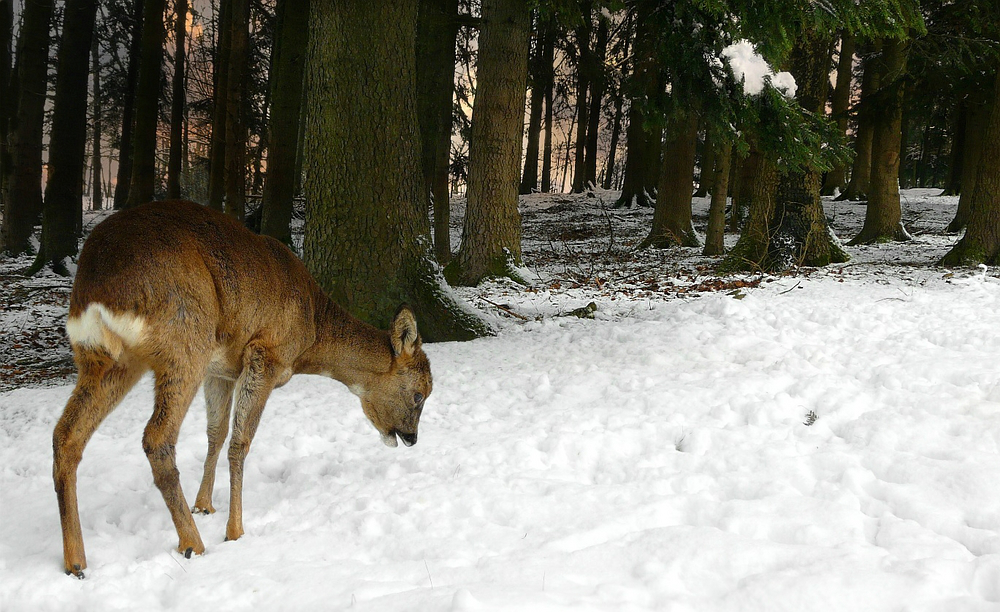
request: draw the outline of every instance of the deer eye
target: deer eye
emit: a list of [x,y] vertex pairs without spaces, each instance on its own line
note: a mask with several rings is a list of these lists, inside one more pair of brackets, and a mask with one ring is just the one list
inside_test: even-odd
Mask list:
[[414,398],[413,398],[415,407],[416,406],[418,406],[423,402],[424,398],[423,394],[422,394],[418,392],[414,394]]

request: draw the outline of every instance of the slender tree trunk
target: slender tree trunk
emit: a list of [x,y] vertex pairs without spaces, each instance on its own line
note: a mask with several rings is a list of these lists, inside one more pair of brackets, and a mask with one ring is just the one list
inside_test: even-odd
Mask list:
[[49,155],[49,173],[44,196],[42,242],[40,250],[32,268],[32,273],[49,264],[57,274],[69,275],[64,259],[77,253],[77,219],[82,203],[87,137],[87,85],[91,47],[98,0],[67,0],[64,11],[64,23],[59,51]]
[[524,0],[485,0],[483,7],[483,23],[480,38],[477,97],[473,111],[468,194],[462,241],[457,256],[445,270],[446,277],[452,284],[475,285],[488,276],[518,277],[515,267],[521,264],[521,224],[517,195],[525,99],[525,87],[530,13]]
[[166,0],[144,0],[143,28],[138,83],[136,92],[135,131],[133,141],[132,175],[126,207],[133,207],[154,199],[156,178],[156,135],[159,111],[159,92],[165,33],[163,20]]
[[872,171],[869,188],[869,197],[864,225],[861,231],[849,244],[868,244],[893,240],[909,240],[910,236],[901,224],[901,209],[898,182],[899,178],[903,95],[903,83],[910,44],[909,40],[888,39],[882,42],[882,54],[878,63],[880,75],[879,109],[875,119],[872,149]]
[[984,264],[993,265],[1000,265],[1000,65],[993,66],[997,71],[991,105],[983,139],[983,148],[979,160],[968,227],[963,237],[939,263],[947,266]]
[[711,204],[710,205],[708,226],[703,254],[709,256],[720,255],[724,253],[725,210],[726,208],[732,151],[732,145],[726,142],[716,151]]
[[585,150],[589,120],[588,93],[591,87],[592,73],[591,42],[592,22],[591,11],[592,3],[588,0],[584,0],[581,4],[581,10],[583,14],[583,25],[576,29],[577,55],[577,72],[576,111],[577,116],[573,172],[572,193],[582,193],[586,187]]
[[969,101],[968,114],[964,141],[963,166],[961,177],[961,192],[955,216],[948,226],[946,232],[958,232],[967,226],[970,217],[975,187],[978,177],[978,169],[985,143],[984,136],[991,110],[991,105],[978,101]]
[[[95,35],[92,47],[92,78],[93,100],[92,125],[93,135],[91,160],[92,158],[92,188],[91,192],[92,206],[94,210],[103,209],[102,161],[101,143],[102,129],[101,87],[100,74],[99,37]],[[78,227],[78,233],[82,231],[82,227]]]
[[[845,30],[842,34],[837,69],[837,78],[832,101],[831,116],[837,123],[839,134],[846,134],[848,126],[853,64],[855,45],[854,36]],[[827,173],[822,188],[822,195],[834,195],[837,191],[842,192],[846,186],[846,165],[839,164]]]
[[743,170],[745,166],[745,160],[741,159],[734,151],[731,156],[731,166],[729,183],[729,189],[732,201],[728,225],[731,232],[739,232],[741,226],[747,209],[743,195],[747,181],[743,176]]
[[542,45],[542,30],[545,26],[540,22],[540,18],[536,17],[535,40],[530,60],[529,81],[531,91],[530,108],[524,166],[521,176],[519,194],[530,194],[537,188],[538,178],[539,148],[542,117],[542,105],[545,91],[544,86],[544,71]]
[[142,45],[143,17],[145,10],[145,0],[135,0],[129,47],[129,55],[126,82],[125,102],[123,106],[119,159],[113,206],[116,210],[126,208],[132,177],[136,100],[140,60]]
[[226,173],[227,153],[226,148],[227,138],[226,134],[229,86],[228,82],[231,51],[232,25],[232,6],[235,0],[221,0],[217,22],[219,34],[214,66],[214,94],[209,167],[209,186],[208,203],[209,207],[219,211],[223,211],[226,192]]
[[704,197],[713,191],[712,186],[712,182],[714,178],[714,168],[716,163],[715,156],[717,152],[712,142],[708,131],[706,130],[700,165],[698,188],[693,197]]
[[[330,297],[366,322],[385,327],[402,301],[416,308],[422,336],[428,340],[460,340],[490,332],[486,325],[458,304],[442,287],[430,254],[430,231],[420,161],[415,74],[415,38],[418,10],[417,0],[367,4],[347,1],[311,3],[308,62],[307,121],[305,194],[308,203],[304,249],[306,266]],[[516,191],[516,174],[510,188]]]
[[174,199],[181,197],[180,175],[182,171],[183,133],[184,110],[186,101],[185,80],[186,30],[188,7],[188,0],[175,0],[175,37],[174,72],[172,86],[171,120],[170,137],[170,146],[167,176],[167,197]]
[[662,165],[652,229],[639,247],[664,248],[677,245],[693,247],[701,245],[693,229],[691,201],[698,121],[697,115],[689,112],[668,122],[666,139],[663,146]]
[[273,105],[269,125],[269,148],[266,179],[262,199],[261,233],[274,237],[286,244],[291,244],[291,223],[296,182],[295,170],[302,105],[303,84],[308,35],[310,0],[279,0],[277,8],[275,52],[272,61],[272,76],[271,81]]
[[225,132],[226,143],[225,172],[226,193],[224,211],[241,220],[245,218],[246,208],[246,183],[247,127],[245,122],[244,81],[248,57],[249,0],[232,0],[231,6],[232,14],[231,19],[230,50],[227,81]]
[[3,208],[3,221],[0,245],[10,256],[29,252],[31,248],[30,239],[42,209],[42,193],[41,188],[44,109],[47,85],[47,61],[49,49],[49,25],[53,9],[52,0],[35,0],[25,2],[17,47],[16,88],[16,105],[12,112],[9,131],[10,157]]
[[656,178],[661,146],[661,129],[646,127],[643,104],[657,96],[659,87],[658,66],[651,40],[652,34],[649,30],[648,5],[640,4],[636,13],[633,49],[632,73],[625,85],[630,99],[626,137],[627,145],[622,194],[615,204],[615,208],[632,206],[649,207],[655,205],[652,196],[656,188]]
[[623,96],[620,86],[615,94],[614,101],[615,114],[613,120],[608,157],[606,163],[606,169],[602,186],[603,190],[609,190],[612,188],[616,165],[617,157],[617,151],[620,139],[623,116]]
[[955,116],[951,133],[951,150],[948,174],[942,196],[951,196],[960,195],[962,188],[961,181],[963,168],[967,120],[968,116],[968,106],[966,100],[960,100],[955,106]]
[[[8,145],[9,125],[17,96],[16,89],[16,81],[12,74],[13,10],[13,0],[0,0],[0,213],[6,211],[7,186],[11,161]],[[2,231],[0,231],[0,251],[4,250]]]
[[604,66],[606,59],[609,33],[607,19],[600,15],[595,47],[591,53],[591,60],[590,105],[588,111],[588,119],[587,136],[585,150],[585,185],[594,187],[597,183],[597,171],[598,141],[601,117],[601,109],[607,81]]
[[867,199],[871,172],[871,159],[874,130],[873,114],[876,110],[874,99],[879,88],[880,73],[874,60],[880,51],[878,45],[872,45],[867,50],[864,60],[864,74],[862,79],[861,96],[857,113],[857,133],[855,139],[855,156],[852,167],[851,178],[845,191],[836,199],[858,201]]
[[555,29],[550,22],[544,29],[543,52],[542,62],[545,70],[544,93],[544,102],[545,106],[544,125],[545,135],[543,144],[542,165],[541,192],[547,193],[551,191],[552,148],[553,124],[554,62],[554,47]]

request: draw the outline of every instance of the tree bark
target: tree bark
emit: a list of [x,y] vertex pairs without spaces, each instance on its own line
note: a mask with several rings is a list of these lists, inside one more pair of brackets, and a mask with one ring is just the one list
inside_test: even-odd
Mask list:
[[747,208],[748,215],[739,240],[720,265],[719,270],[723,273],[742,271],[760,271],[769,267],[769,250],[773,233],[772,226],[776,208],[776,198],[779,178],[778,169],[774,161],[761,153],[751,145],[750,155],[741,163],[739,206]]
[[[13,38],[13,0],[0,0],[0,213],[6,210],[7,185],[11,161],[8,146],[9,123],[13,112],[13,105],[16,98],[16,79],[12,79],[12,57],[11,53]],[[4,251],[2,233],[0,232],[0,251]]]
[[231,17],[230,52],[228,66],[226,101],[225,154],[225,212],[241,220],[245,219],[246,209],[246,185],[247,131],[244,98],[245,87],[244,78],[246,71],[248,58],[249,0],[231,0]]
[[550,22],[545,28],[544,33],[542,62],[545,68],[544,101],[545,106],[544,125],[545,135],[543,143],[541,185],[541,191],[547,193],[551,191],[552,148],[553,124],[554,62],[554,50],[555,28]]
[[693,197],[704,197],[713,191],[712,185],[714,177],[714,171],[716,162],[715,158],[716,152],[715,147],[712,142],[708,130],[706,130],[700,163],[699,173],[698,188]]
[[978,179],[978,169],[985,143],[984,136],[991,110],[991,105],[980,100],[969,102],[964,141],[963,168],[960,181],[961,185],[961,191],[958,205],[955,216],[946,229],[949,232],[959,232],[967,226],[971,214],[973,198],[976,183]]
[[647,125],[644,105],[655,99],[659,92],[659,69],[652,44],[649,20],[649,8],[647,3],[640,3],[636,11],[633,45],[632,73],[625,85],[630,102],[626,132],[626,158],[621,196],[615,203],[614,208],[635,206],[650,207],[655,205],[654,194],[656,189],[661,147],[662,128]]
[[13,256],[29,252],[31,248],[30,239],[42,209],[42,158],[44,109],[47,86],[47,61],[49,49],[49,28],[53,7],[52,0],[31,0],[25,2],[17,48],[17,64],[16,68],[17,96],[11,119],[9,138],[10,145],[9,152],[10,158],[3,209],[3,223],[0,244],[5,252]]
[[295,172],[302,104],[304,74],[308,35],[309,0],[280,0],[277,5],[275,53],[272,59],[272,110],[269,123],[269,147],[266,178],[262,198],[261,233],[278,239],[286,244],[291,244],[291,223],[296,183]]
[[994,86],[993,98],[983,140],[983,148],[978,165],[968,226],[965,235],[939,263],[947,266],[984,264],[993,265],[1000,264],[1000,65],[994,65],[997,70]]
[[132,174],[133,158],[133,139],[135,124],[135,111],[137,87],[142,41],[144,6],[144,0],[135,0],[131,33],[126,81],[126,87],[125,102],[123,106],[122,123],[117,174],[113,206],[116,210],[124,208],[127,204]]
[[531,91],[529,119],[528,125],[524,165],[519,188],[519,194],[530,194],[537,188],[538,178],[539,149],[542,118],[542,108],[545,91],[545,67],[543,63],[542,38],[542,30],[545,26],[536,15],[535,38],[535,43],[532,50],[529,66],[529,83]]
[[606,60],[608,41],[608,20],[600,15],[595,47],[591,52],[590,103],[588,111],[588,122],[584,165],[586,186],[597,186],[597,168],[598,144],[601,116],[601,109],[607,82],[604,65]]
[[857,113],[857,133],[855,139],[855,156],[852,166],[851,177],[846,189],[837,199],[856,201],[867,199],[871,172],[871,150],[874,131],[873,114],[875,110],[873,100],[879,88],[880,72],[875,65],[874,58],[879,52],[878,45],[869,47],[863,60],[864,72],[862,79],[861,96]]
[[136,95],[135,128],[133,143],[132,172],[126,209],[154,200],[156,176],[156,135],[159,111],[159,92],[165,33],[163,20],[166,0],[144,0],[143,28],[138,81]]
[[911,239],[901,223],[901,209],[899,191],[899,178],[902,116],[903,108],[903,84],[910,44],[910,40],[888,39],[882,42],[882,54],[876,64],[880,72],[880,86],[877,114],[874,118],[874,129],[872,148],[872,167],[865,221],[861,232],[851,241],[851,245]]
[[184,106],[186,102],[185,78],[186,38],[186,27],[188,8],[188,0],[175,0],[175,38],[174,72],[172,86],[171,121],[170,132],[170,147],[167,174],[167,197],[171,199],[179,199],[181,195],[180,177],[182,170]]
[[[102,162],[101,140],[102,134],[102,118],[99,44],[99,37],[95,35],[92,47],[92,77],[93,99],[92,126],[93,134],[91,157],[92,161],[92,185],[91,194],[92,206],[95,211],[103,208]],[[82,231],[82,227],[77,227],[78,233]]]
[[530,12],[524,0],[489,0],[484,2],[477,77],[478,89],[473,111],[468,192],[462,239],[457,256],[446,269],[446,278],[453,284],[474,286],[486,277],[499,276],[518,277],[515,267],[521,265],[521,224],[517,195],[525,99],[525,84]]
[[588,93],[590,91],[592,75],[592,52],[590,46],[590,39],[592,31],[592,1],[584,0],[580,3],[583,16],[583,24],[575,29],[577,48],[576,129],[573,170],[572,193],[582,193],[586,187],[585,150],[589,120]]
[[639,247],[664,248],[677,245],[692,247],[701,246],[692,226],[692,192],[698,119],[694,113],[686,112],[668,122],[667,137],[663,145],[662,164],[656,204],[651,231]]
[[229,84],[228,85],[232,30],[232,6],[235,0],[221,0],[217,20],[217,29],[219,33],[218,45],[215,56],[213,80],[214,80],[214,93],[211,141],[210,145],[208,206],[216,210],[223,211],[226,192],[226,171],[227,155],[226,148],[227,138],[226,134]]
[[967,101],[962,99],[955,106],[955,116],[951,133],[951,152],[949,162],[948,174],[942,196],[951,196],[960,195],[962,189],[961,180],[963,171],[967,120],[968,116],[968,108]]
[[720,255],[724,253],[725,212],[728,193],[728,187],[732,154],[732,144],[726,143],[718,148],[714,156],[715,160],[714,175],[712,181],[712,196],[709,213],[709,218],[703,255],[709,256]]
[[[839,134],[846,135],[849,119],[848,112],[850,104],[854,49],[855,51],[855,37],[846,30],[842,32],[837,71],[837,78],[832,99],[831,118],[836,121]],[[843,192],[846,187],[846,165],[839,163],[826,174],[821,193],[828,196],[839,192]]]
[[82,202],[87,136],[87,85],[91,47],[98,0],[67,0],[64,11],[64,23],[59,51],[48,164],[49,172],[44,197],[42,242],[38,255],[31,269],[33,273],[49,264],[57,274],[69,275],[64,259],[77,253],[77,218]]
[[345,0],[311,3],[308,59],[307,120],[305,191],[308,204],[304,247],[305,263],[320,285],[333,299],[366,322],[385,327],[402,301],[415,306],[423,337],[428,340],[459,340],[490,332],[489,327],[455,301],[436,272],[430,249],[430,230],[420,162],[415,73],[415,35],[417,24],[417,0],[366,4]]
[[619,86],[614,98],[614,104],[615,112],[613,120],[608,156],[606,162],[604,178],[602,182],[602,189],[607,190],[611,190],[614,183],[615,170],[617,161],[617,150],[619,145],[620,139],[623,116],[623,95]]

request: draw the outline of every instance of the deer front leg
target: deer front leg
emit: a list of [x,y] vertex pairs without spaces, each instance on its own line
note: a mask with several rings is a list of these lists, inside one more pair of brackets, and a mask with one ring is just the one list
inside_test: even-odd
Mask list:
[[206,400],[208,447],[204,468],[204,473],[192,513],[210,514],[215,512],[212,500],[217,463],[222,448],[229,431],[229,421],[233,396],[234,382],[230,380],[218,378],[207,378],[204,384],[204,392]]
[[262,412],[270,393],[278,381],[278,373],[280,369],[272,352],[261,343],[252,342],[246,348],[243,358],[243,370],[236,384],[235,393],[233,427],[228,456],[230,467],[230,512],[226,530],[226,540],[236,540],[244,534],[242,518],[242,490],[244,462],[259,423]]

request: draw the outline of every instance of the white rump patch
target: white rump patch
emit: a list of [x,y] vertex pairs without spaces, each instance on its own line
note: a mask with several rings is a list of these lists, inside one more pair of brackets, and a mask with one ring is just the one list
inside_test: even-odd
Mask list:
[[145,325],[144,319],[139,316],[125,313],[115,314],[109,311],[102,303],[90,303],[81,316],[68,318],[66,328],[71,343],[89,347],[103,347],[116,357],[120,354],[124,346],[134,346],[141,341]]

